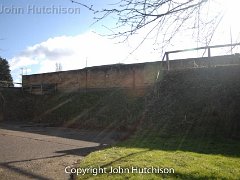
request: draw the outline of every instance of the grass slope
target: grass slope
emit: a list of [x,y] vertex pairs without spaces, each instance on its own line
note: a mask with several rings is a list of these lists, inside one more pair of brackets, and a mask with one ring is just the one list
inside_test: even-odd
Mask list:
[[99,174],[96,176],[89,174],[83,176],[79,174],[78,179],[124,179],[200,179],[239,179],[240,175],[240,143],[237,141],[231,140],[233,141],[226,140],[219,142],[207,140],[191,139],[186,140],[171,138],[163,138],[152,135],[145,139],[140,136],[133,137],[132,139],[113,147],[107,149],[92,153],[83,160],[80,165],[81,168],[87,168],[92,166],[97,167],[106,167],[109,171],[111,167],[116,167],[120,166],[123,168],[140,167],[144,168],[154,166],[152,167],[174,168],[175,173],[171,174],[163,174],[153,173],[147,174],[129,173],[109,174],[111,173]]
[[163,179],[240,179],[240,113],[240,69],[237,65],[236,67],[221,67],[205,69],[174,71],[166,74],[161,81],[157,83],[156,88],[145,109],[143,115],[143,120],[139,120],[140,125],[137,132],[131,138],[112,147],[92,153],[85,158],[80,164],[80,168],[97,167],[105,167],[109,170],[113,167],[121,166],[122,168],[141,167],[160,167],[175,168],[175,174],[164,174],[154,173],[146,174],[130,173],[114,174],[106,173],[95,176],[91,174],[84,175],[79,175],[78,179]]
[[39,110],[35,109],[35,121],[51,123],[59,125],[70,126],[81,128],[110,129],[115,129],[126,130],[131,129],[132,125],[139,118],[138,116],[143,108],[143,97],[136,97],[128,96],[125,91],[117,90],[105,91],[82,93],[77,92],[73,93],[59,94],[42,99],[38,104]]

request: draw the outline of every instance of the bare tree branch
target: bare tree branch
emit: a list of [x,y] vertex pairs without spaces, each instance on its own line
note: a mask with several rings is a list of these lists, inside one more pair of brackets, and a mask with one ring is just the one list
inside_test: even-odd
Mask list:
[[[222,19],[223,14],[220,13],[207,19],[208,13],[204,7],[212,0],[120,0],[100,10],[94,9],[92,5],[90,6],[80,2],[80,0],[71,1],[71,2],[78,4],[91,11],[95,14],[95,23],[96,23],[107,18],[113,18],[116,23],[114,27],[107,27],[103,25],[111,34],[105,34],[109,37],[116,38],[121,37],[123,42],[129,39],[129,37],[140,32],[142,30],[148,30],[142,38],[142,39],[134,50],[130,54],[134,52],[143,44],[150,34],[155,34],[155,39],[154,44],[169,44],[178,33],[186,30],[191,31],[191,35],[196,39],[198,43],[202,39],[205,39],[208,46],[211,41],[214,34]],[[204,34],[206,37],[203,38]]]
[[89,6],[85,4],[78,2],[79,1],[70,0],[71,2],[79,5],[84,7],[85,8],[86,8],[91,11],[95,12],[94,8],[93,10],[93,5]]

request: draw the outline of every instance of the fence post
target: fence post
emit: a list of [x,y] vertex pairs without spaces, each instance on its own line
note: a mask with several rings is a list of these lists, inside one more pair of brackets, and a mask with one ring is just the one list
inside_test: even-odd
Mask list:
[[169,53],[167,52],[166,53],[167,68],[168,72],[170,69],[169,57]]
[[132,81],[133,84],[132,85],[134,90],[135,90],[136,82],[135,83],[136,79],[135,70],[133,67],[132,70],[133,82]]
[[209,46],[208,48],[208,56],[210,59],[211,55],[211,51]]
[[40,86],[41,90],[41,95],[43,95],[43,83],[41,83],[41,88]]
[[211,67],[211,63],[212,64],[210,59],[211,55],[211,52],[210,47],[207,48],[208,52],[208,67]]
[[87,93],[88,87],[88,72],[87,68],[85,68],[86,72],[85,70],[85,93]]
[[56,94],[57,90],[57,83],[55,83],[55,88],[54,86],[55,92]]

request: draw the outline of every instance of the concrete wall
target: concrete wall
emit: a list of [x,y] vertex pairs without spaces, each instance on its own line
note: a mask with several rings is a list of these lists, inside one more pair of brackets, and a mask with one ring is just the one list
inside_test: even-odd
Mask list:
[[133,64],[128,65],[122,64],[111,65],[92,67],[76,70],[57,72],[40,74],[28,75],[23,75],[23,87],[27,87],[32,85],[43,84],[56,84],[58,90],[63,91],[70,91],[90,89],[115,88],[138,88],[145,87],[151,85],[155,81],[157,73],[161,67],[160,66],[161,62],[155,62],[151,63],[147,63]]
[[[158,61],[156,62],[152,62],[133,64],[120,64],[91,67],[86,68],[77,70],[65,71],[49,73],[29,75],[24,75],[22,79],[23,87],[29,87],[33,85],[48,84],[56,84],[57,90],[62,91],[75,91],[96,89],[113,88],[127,88],[134,89],[145,88],[151,86],[155,81],[158,76],[159,79],[163,71],[167,69],[167,62]],[[213,66],[222,65],[227,65],[240,64],[240,60],[239,55],[232,55],[228,56],[223,56],[207,58],[208,57],[201,58],[197,58],[174,60],[169,61],[170,70],[182,69],[189,68],[196,68]]]

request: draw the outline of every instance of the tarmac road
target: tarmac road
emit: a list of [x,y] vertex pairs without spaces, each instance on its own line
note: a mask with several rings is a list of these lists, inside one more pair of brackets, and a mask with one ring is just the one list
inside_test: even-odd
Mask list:
[[105,145],[114,143],[115,133],[111,133],[92,131],[76,130],[64,128],[46,127],[34,124],[26,124],[10,123],[6,124],[0,123],[0,179],[11,180],[19,179],[17,180],[36,179],[42,180],[57,179],[69,179],[69,174],[66,174],[64,170],[66,166],[73,165],[80,161],[85,156],[91,152],[103,147]]

